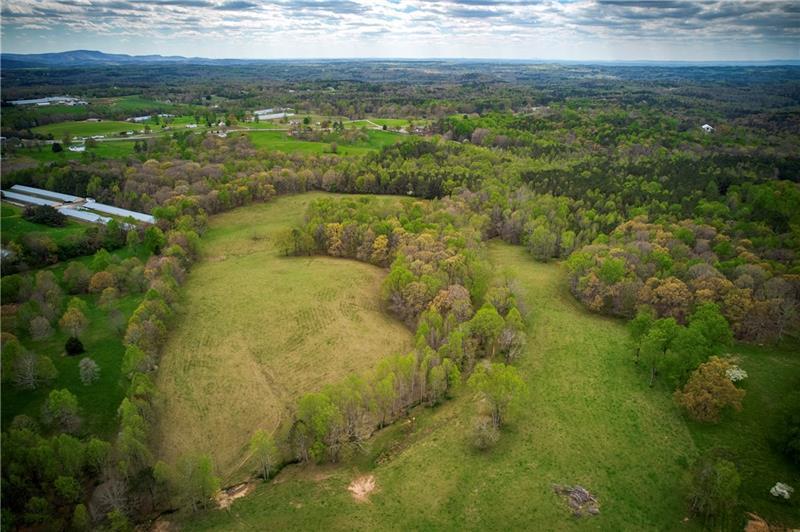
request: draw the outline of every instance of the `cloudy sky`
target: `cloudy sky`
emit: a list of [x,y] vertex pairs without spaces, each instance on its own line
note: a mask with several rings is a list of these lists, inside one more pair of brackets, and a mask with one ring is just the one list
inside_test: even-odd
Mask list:
[[2,10],[2,49],[6,52],[42,52],[88,49],[117,53],[252,58],[400,57],[453,57],[585,60],[739,60],[800,59],[800,0],[393,0],[4,0]]

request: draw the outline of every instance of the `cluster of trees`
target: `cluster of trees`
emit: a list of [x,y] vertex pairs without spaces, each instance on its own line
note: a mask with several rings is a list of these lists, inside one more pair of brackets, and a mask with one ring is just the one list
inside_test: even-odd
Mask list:
[[29,206],[25,208],[22,215],[24,219],[34,223],[38,223],[55,227],[59,227],[65,225],[67,217],[51,206],[43,205],[41,206]]
[[[124,295],[142,293],[148,288],[147,268],[136,256],[123,260],[101,248],[94,256],[89,266],[77,261],[70,262],[64,270],[60,284],[51,270],[40,270],[35,274],[15,274],[2,277],[3,304],[18,304],[14,316],[17,330],[20,335],[29,334],[32,339],[39,340],[49,337],[57,326],[72,339],[78,339],[88,325],[88,304],[81,296],[97,293],[97,306],[105,311],[105,317],[120,331],[124,326],[124,317],[118,306],[119,298]],[[66,293],[72,295],[65,308]],[[71,353],[72,349],[68,344],[67,351]]]
[[730,347],[733,337],[730,325],[716,304],[708,302],[697,306],[687,320],[687,325],[682,325],[673,317],[658,318],[651,307],[642,307],[634,319],[628,323],[636,348],[636,363],[643,362],[649,370],[651,387],[658,374],[673,389],[675,402],[694,420],[702,422],[717,422],[729,406],[739,411],[745,391],[736,386],[737,378],[731,371],[737,367],[730,356],[725,356],[725,351]]
[[715,304],[706,303],[700,306],[690,315],[686,326],[680,324],[673,318],[657,318],[651,307],[642,307],[629,325],[636,347],[636,359],[644,361],[650,371],[651,385],[657,373],[664,375],[668,383],[673,387],[679,387],[685,383],[689,373],[711,356],[721,354],[731,345],[732,337],[730,326]]
[[[150,495],[149,502],[154,505],[152,488],[157,480],[163,484],[166,476],[158,480],[153,475],[153,458],[149,448],[150,433],[154,420],[154,402],[156,398],[156,390],[150,375],[156,369],[161,349],[166,339],[167,326],[178,301],[177,289],[185,278],[187,269],[196,258],[198,235],[193,231],[174,229],[167,233],[158,255],[151,256],[144,269],[148,288],[144,298],[128,320],[123,342],[126,348],[122,363],[122,373],[129,380],[128,392],[119,409],[120,425],[116,443],[118,474],[127,482]],[[166,474],[166,466],[161,466],[162,474]]]
[[[94,296],[98,307],[105,311],[101,319],[111,319],[124,339],[126,350],[122,365],[129,388],[119,408],[120,430],[112,444],[90,436],[82,426],[79,405],[74,395],[66,389],[51,390],[42,411],[41,424],[23,416],[18,417],[4,436],[3,469],[4,525],[35,526],[55,520],[60,528],[87,529],[99,520],[108,519],[111,527],[123,527],[141,509],[155,505],[153,498],[162,496],[171,484],[164,466],[155,477],[149,445],[149,428],[154,421],[155,387],[149,374],[157,362],[158,351],[165,337],[167,322],[177,301],[177,289],[197,252],[198,235],[191,229],[183,230],[178,227],[203,225],[190,217],[169,222],[166,233],[154,225],[143,231],[130,230],[124,242],[139,249],[141,242],[148,251],[159,252],[144,263],[134,256],[123,260],[102,248],[96,252],[90,262],[72,261],[64,268],[61,281],[49,270],[40,270],[35,274],[13,274],[2,277],[3,303],[15,306],[14,318],[20,335],[38,338],[50,335],[57,326],[69,337],[66,348],[68,353],[84,351],[79,339],[89,324],[90,311],[88,298]],[[28,351],[11,333],[3,333],[3,379],[27,389],[50,385],[58,375],[50,357]],[[79,381],[88,387],[100,377],[101,369],[91,357],[84,357],[78,364]],[[77,448],[82,461],[62,472],[50,462],[64,463],[59,450],[62,441]],[[144,293],[144,298],[126,324],[117,302],[122,295]],[[29,450],[6,451],[8,443],[19,441],[32,442]],[[51,447],[57,455],[53,458],[46,454]],[[98,457],[97,446],[102,446],[102,457]],[[181,479],[177,472],[171,479]]]
[[[416,329],[417,347],[413,353],[389,357],[383,360],[376,372],[366,378],[352,377],[340,384],[301,398],[288,439],[296,458],[303,460],[337,460],[343,450],[358,444],[366,435],[405,414],[416,404],[435,405],[455,393],[462,381],[462,373],[470,374],[479,360],[500,360],[509,363],[518,357],[525,343],[525,324],[516,304],[516,297],[509,284],[491,285],[479,233],[471,233],[468,216],[461,216],[448,209],[454,205],[449,201],[424,203],[411,200],[361,198],[316,200],[309,207],[305,226],[293,228],[280,237],[279,244],[285,254],[318,253],[351,258],[382,266],[391,264],[382,294],[389,310]],[[514,369],[500,362],[487,367],[480,365],[469,382],[491,407],[489,417],[495,435],[500,427],[511,399],[524,386],[516,374],[508,390],[499,392],[497,381],[506,382]]]
[[[22,272],[50,265],[79,256],[90,255],[102,249],[112,251],[123,247],[133,239],[138,239],[138,229],[125,229],[116,219],[103,226],[89,226],[84,231],[72,233],[56,239],[46,233],[27,233],[14,240],[4,240],[3,247],[9,252],[3,255],[2,262],[4,273]],[[51,223],[38,214],[35,219],[29,220],[50,225],[60,225],[55,223]],[[60,218],[64,216],[53,210]]]
[[[61,432],[51,437],[43,435],[43,427],[33,419],[26,416],[17,416],[3,435],[3,527],[68,529],[77,530],[90,530],[93,517],[83,502],[86,498],[86,486],[104,477],[111,455],[111,444],[97,438],[81,439],[67,432]],[[66,390],[53,390],[45,403],[46,416],[53,427],[71,427],[77,414],[77,399]]]
[[764,342],[773,341],[797,327],[800,301],[800,275],[779,261],[765,259],[755,253],[751,242],[746,239],[734,240],[710,226],[685,220],[676,224],[653,224],[637,218],[618,226],[608,238],[603,238],[573,253],[568,260],[572,293],[592,310],[627,317],[633,316],[637,308],[647,304],[660,317],[672,317],[679,323],[685,323],[692,309],[705,303],[716,303],[730,323],[737,339]]

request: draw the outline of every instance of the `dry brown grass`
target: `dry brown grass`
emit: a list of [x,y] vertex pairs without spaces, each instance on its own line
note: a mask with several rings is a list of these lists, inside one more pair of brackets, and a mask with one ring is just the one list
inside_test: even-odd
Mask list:
[[272,430],[287,416],[298,395],[317,390],[354,372],[363,372],[375,366],[380,357],[411,348],[411,333],[400,323],[380,311],[379,288],[386,271],[362,263],[323,257],[288,258],[279,256],[274,246],[275,233],[301,219],[307,204],[316,194],[282,198],[271,204],[253,206],[214,217],[203,245],[203,259],[195,266],[185,286],[182,310],[165,349],[157,380],[162,397],[157,435],[157,454],[170,463],[186,452],[210,453],[225,482],[240,478],[248,440],[256,429]]

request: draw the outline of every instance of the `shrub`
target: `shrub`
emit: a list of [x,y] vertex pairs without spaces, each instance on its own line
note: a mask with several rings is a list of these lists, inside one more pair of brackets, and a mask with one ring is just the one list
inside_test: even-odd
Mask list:
[[73,356],[84,353],[85,349],[82,343],[78,338],[74,337],[69,337],[65,344],[65,348],[66,352],[69,356]]
[[741,403],[746,391],[736,388],[726,372],[732,367],[728,361],[718,357],[711,357],[708,362],[701,364],[691,377],[683,389],[675,392],[674,397],[676,401],[688,414],[692,419],[702,422],[718,422],[723,410],[728,407],[732,407],[737,410],[741,410]]
[[97,363],[88,357],[87,357],[80,360],[79,365],[79,373],[81,382],[85,385],[89,385],[100,378],[100,369]]
[[738,501],[738,493],[741,480],[735,465],[727,460],[711,456],[707,456],[698,460],[693,469],[692,474],[689,501],[692,512],[703,517],[708,522],[718,526],[714,527],[724,529],[727,520]]
[[475,448],[481,450],[486,450],[492,447],[499,441],[500,433],[498,429],[493,422],[491,416],[481,415],[476,418],[472,434],[472,443]]
[[36,316],[30,323],[30,331],[31,337],[35,340],[42,340],[52,335],[53,331],[48,320],[42,316]]
[[66,217],[52,206],[43,205],[41,206],[29,206],[24,209],[22,217],[31,222],[56,227],[64,226],[66,222]]
[[770,494],[775,497],[779,497],[787,500],[790,499],[791,495],[794,491],[792,487],[787,484],[781,482],[777,482],[770,490]]
[[91,272],[83,263],[72,261],[64,271],[63,278],[64,283],[68,292],[72,294],[83,293],[87,291],[91,277]]
[[110,273],[106,271],[101,271],[94,274],[91,278],[89,285],[89,291],[93,293],[100,293],[107,288],[115,286],[116,282],[114,276]]

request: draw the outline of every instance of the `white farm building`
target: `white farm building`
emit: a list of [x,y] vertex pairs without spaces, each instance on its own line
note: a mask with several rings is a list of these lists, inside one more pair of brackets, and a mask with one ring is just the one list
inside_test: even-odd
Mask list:
[[[110,205],[99,203],[90,198],[84,198],[21,185],[13,185],[9,191],[2,190],[2,197],[7,200],[22,205],[46,205],[54,208],[66,216],[84,221],[105,224],[112,220],[111,216],[124,219],[132,219],[136,221],[151,224],[155,224],[155,219],[152,215],[120,208]],[[104,216],[98,213],[109,215]]]

